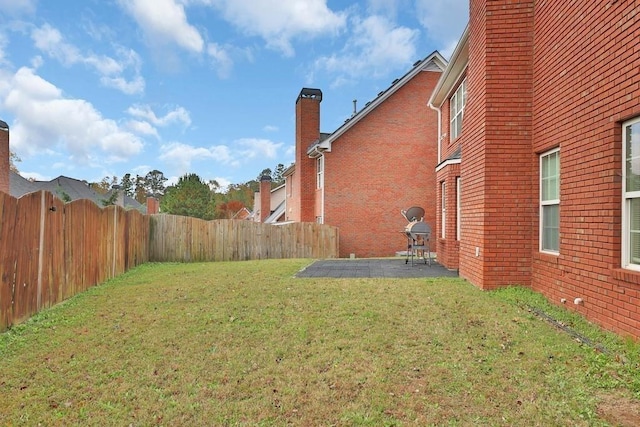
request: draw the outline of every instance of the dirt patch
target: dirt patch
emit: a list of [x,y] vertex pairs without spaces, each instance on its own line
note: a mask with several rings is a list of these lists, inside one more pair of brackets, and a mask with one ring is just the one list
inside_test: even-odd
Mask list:
[[604,395],[600,397],[600,402],[597,407],[597,412],[600,417],[613,425],[623,427],[634,427],[640,425],[640,401],[629,397],[620,393],[615,394]]

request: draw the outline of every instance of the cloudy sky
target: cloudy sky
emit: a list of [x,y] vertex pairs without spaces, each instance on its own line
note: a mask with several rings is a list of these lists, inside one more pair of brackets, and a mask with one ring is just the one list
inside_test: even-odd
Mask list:
[[412,64],[437,49],[448,59],[468,20],[468,0],[363,0],[359,1],[297,0],[0,0],[0,118],[10,125],[10,148],[23,160],[17,165],[24,177],[49,180],[60,175],[91,181],[127,173],[143,175],[156,168],[172,180],[193,171],[206,180],[215,179],[221,184],[245,182],[256,178],[263,169],[290,164],[294,160],[295,100],[302,87],[320,88],[324,93],[321,108],[321,132],[333,132],[352,114],[354,98],[361,107],[410,69]]

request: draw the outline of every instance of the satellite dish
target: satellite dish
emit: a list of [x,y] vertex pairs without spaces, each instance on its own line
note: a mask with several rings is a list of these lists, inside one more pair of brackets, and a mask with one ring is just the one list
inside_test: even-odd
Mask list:
[[415,206],[406,210],[402,210],[401,212],[405,219],[410,222],[417,221],[421,221],[424,217],[425,211],[424,209],[420,207]]

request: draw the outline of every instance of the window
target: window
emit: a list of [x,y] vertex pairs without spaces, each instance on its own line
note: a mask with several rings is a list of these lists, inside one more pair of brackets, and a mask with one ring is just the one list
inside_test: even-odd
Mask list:
[[441,238],[445,238],[446,222],[446,183],[442,181],[441,186]]
[[456,240],[459,241],[460,239],[460,226],[461,222],[460,218],[461,214],[461,207],[460,209],[461,204],[460,189],[461,191],[460,178],[461,177],[456,177]]
[[622,221],[623,225],[622,242],[622,266],[629,269],[640,270],[640,117],[627,122],[623,123],[623,198]]
[[559,231],[560,213],[559,209],[560,201],[560,154],[559,149],[555,149],[540,156],[540,251],[556,254],[559,254]]
[[317,158],[317,184],[316,188],[319,189],[323,188],[324,182],[324,156],[321,156]]
[[462,133],[462,124],[467,95],[466,86],[466,79],[464,79],[456,91],[450,99],[450,140],[453,141]]

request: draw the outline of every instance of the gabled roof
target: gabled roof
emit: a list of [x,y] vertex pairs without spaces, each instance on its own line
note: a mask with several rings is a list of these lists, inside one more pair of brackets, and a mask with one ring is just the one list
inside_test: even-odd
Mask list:
[[307,153],[310,157],[318,157],[323,151],[330,151],[332,143],[386,100],[422,71],[436,71],[440,72],[446,69],[447,62],[438,51],[435,51],[423,59],[414,63],[413,68],[400,78],[393,81],[390,87],[380,92],[374,100],[366,103],[364,108],[359,111],[336,130],[323,140],[322,137],[308,148]]
[[452,54],[449,62],[432,93],[428,103],[434,107],[439,107],[449,98],[449,94],[461,75],[467,67],[469,54],[468,50],[469,26],[467,25]]
[[286,202],[282,201],[270,215],[265,219],[264,223],[274,223],[278,222],[278,219],[284,214]]
[[[10,172],[10,194],[14,197],[19,198],[26,194],[42,190],[48,191],[62,199],[64,195],[68,196],[71,201],[81,199],[87,199],[91,200],[100,207],[104,207],[103,201],[109,199],[113,193],[113,189],[105,194],[100,194],[90,187],[86,182],[64,176],[60,176],[50,181],[30,181],[15,172]],[[134,199],[128,196],[124,196],[124,207],[136,209],[145,212],[144,206]]]

